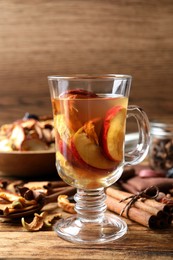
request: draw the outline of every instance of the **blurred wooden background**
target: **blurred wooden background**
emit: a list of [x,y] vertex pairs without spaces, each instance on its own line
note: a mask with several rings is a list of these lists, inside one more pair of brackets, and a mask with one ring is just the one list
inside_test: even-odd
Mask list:
[[160,116],[172,116],[173,110],[173,0],[167,0],[96,0],[32,0],[28,1],[16,0],[0,0],[0,124],[10,122],[24,116],[25,111],[42,115],[51,113],[51,106],[47,79],[47,75],[69,73],[112,73],[129,74],[133,76],[130,104],[137,104],[145,109],[150,119]]

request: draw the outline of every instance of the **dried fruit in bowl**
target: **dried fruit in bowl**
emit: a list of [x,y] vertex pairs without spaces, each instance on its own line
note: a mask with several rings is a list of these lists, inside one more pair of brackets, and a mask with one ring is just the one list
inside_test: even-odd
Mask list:
[[22,120],[21,119],[17,120],[10,124],[5,124],[0,127],[0,151],[6,152],[13,151],[34,151],[54,149],[55,138],[54,137],[54,128],[53,121],[52,117],[44,116],[45,117],[40,117],[26,113]]

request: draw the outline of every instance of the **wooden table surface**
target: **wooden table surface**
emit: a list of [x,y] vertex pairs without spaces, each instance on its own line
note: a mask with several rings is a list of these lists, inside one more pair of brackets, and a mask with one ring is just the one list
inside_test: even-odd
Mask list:
[[88,245],[90,246],[74,244],[65,241],[58,237],[56,233],[52,230],[48,230],[35,232],[29,232],[24,230],[19,223],[0,223],[0,259],[10,259],[15,258],[24,259],[22,258],[31,259],[117,259],[115,260],[124,259],[165,259],[163,260],[172,259],[173,255],[173,228],[156,231],[154,231],[130,221],[126,219],[128,226],[128,232],[124,237],[114,242],[103,245]]
[[74,244],[65,241],[58,237],[56,233],[50,228],[35,232],[27,232],[22,226],[20,222],[5,222],[0,218],[0,259],[73,259],[113,259],[117,260],[122,259],[158,259],[156,260],[165,259],[163,260],[173,259],[173,226],[167,229],[157,230],[153,230],[126,219],[124,219],[128,225],[128,232],[124,237],[111,243],[103,245],[84,245]]
[[48,231],[28,232],[23,229],[20,224],[0,223],[0,259],[24,258],[29,259],[101,259],[158,259],[172,259],[173,255],[173,228],[159,231],[153,231],[134,223],[128,221],[128,232],[124,237],[112,243],[101,245],[97,245],[87,246],[69,243],[57,237],[56,233],[52,230]]

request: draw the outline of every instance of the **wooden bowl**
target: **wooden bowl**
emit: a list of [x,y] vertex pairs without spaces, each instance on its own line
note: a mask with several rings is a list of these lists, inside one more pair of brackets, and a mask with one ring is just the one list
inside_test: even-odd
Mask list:
[[12,152],[0,152],[0,176],[11,177],[20,177],[31,178],[40,177],[43,179],[58,175],[57,172],[55,165],[55,152],[53,151],[32,151],[24,152],[14,151]]

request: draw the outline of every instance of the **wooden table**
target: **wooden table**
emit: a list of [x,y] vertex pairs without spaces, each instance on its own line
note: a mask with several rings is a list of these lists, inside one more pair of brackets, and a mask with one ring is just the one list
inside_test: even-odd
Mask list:
[[87,246],[69,243],[59,238],[53,230],[32,232],[25,231],[19,223],[0,223],[0,259],[10,259],[15,258],[24,259],[22,258],[31,259],[113,259],[117,260],[122,259],[163,259],[165,260],[172,259],[173,255],[173,227],[166,230],[154,231],[127,220],[128,228],[128,232],[124,237],[112,243],[109,243],[105,245],[99,245]]
[[67,242],[57,237],[56,233],[51,230],[48,231],[28,232],[23,229],[20,224],[0,223],[0,259],[25,259],[86,259],[117,259],[115,260],[124,259],[158,259],[165,259],[163,260],[173,259],[173,228],[159,231],[154,231],[134,223],[128,221],[128,232],[124,237],[114,242],[103,245],[84,246]]
[[113,259],[117,260],[122,259],[158,259],[156,260],[165,259],[163,260],[173,259],[173,226],[168,229],[155,231],[126,219],[125,220],[128,225],[128,232],[124,237],[114,242],[103,245],[88,245],[90,246],[69,243],[58,237],[56,233],[51,229],[46,229],[36,232],[27,232],[22,226],[20,222],[2,222],[2,218],[0,221],[0,259],[94,259]]

